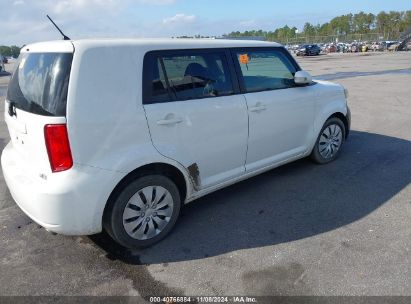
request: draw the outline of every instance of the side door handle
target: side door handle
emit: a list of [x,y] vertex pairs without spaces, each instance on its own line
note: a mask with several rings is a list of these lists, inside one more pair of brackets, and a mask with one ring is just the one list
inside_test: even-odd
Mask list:
[[254,106],[249,108],[249,111],[252,112],[260,112],[266,110],[266,106],[264,105],[260,102],[259,102]]
[[183,119],[178,117],[168,118],[167,119],[167,115],[166,118],[161,120],[158,120],[157,123],[159,125],[172,125],[180,123],[184,120]]

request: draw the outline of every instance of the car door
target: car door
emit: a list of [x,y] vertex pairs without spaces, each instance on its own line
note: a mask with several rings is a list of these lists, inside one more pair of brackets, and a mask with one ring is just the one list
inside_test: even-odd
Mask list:
[[294,74],[299,68],[286,50],[279,48],[249,48],[233,50],[232,54],[237,68],[237,72],[240,76],[240,83],[247,102],[249,115],[249,128],[248,149],[246,163],[246,170],[251,171],[301,155],[307,151],[313,135],[313,130],[315,99],[315,90],[312,85],[304,86],[296,86],[294,82]]
[[183,50],[151,52],[145,56],[143,76],[147,79],[144,85],[144,105],[153,145],[161,154],[182,164],[188,169],[197,191],[236,177],[244,173],[247,146],[248,126],[248,116],[245,98],[240,93],[234,70],[230,64],[231,56],[227,50]]

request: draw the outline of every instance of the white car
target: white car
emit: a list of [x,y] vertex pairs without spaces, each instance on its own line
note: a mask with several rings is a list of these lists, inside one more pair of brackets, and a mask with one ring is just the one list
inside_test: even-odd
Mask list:
[[[175,225],[182,205],[214,191],[286,163],[308,156],[320,164],[328,163],[337,157],[350,130],[350,113],[347,104],[347,93],[341,85],[313,80],[280,44],[251,41],[156,39],[105,40],[101,39],[46,42],[25,46],[20,55],[17,68],[10,81],[5,106],[5,118],[11,139],[0,157],[6,182],[15,201],[26,214],[47,230],[66,235],[90,235],[105,230],[120,244],[129,248],[147,247],[161,240]],[[105,58],[117,58],[109,62]]]

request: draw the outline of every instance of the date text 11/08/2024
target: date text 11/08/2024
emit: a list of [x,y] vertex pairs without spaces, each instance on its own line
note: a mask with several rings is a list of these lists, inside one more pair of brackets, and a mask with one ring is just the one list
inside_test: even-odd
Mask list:
[[181,296],[183,297],[175,296],[171,296],[169,297],[150,297],[150,303],[165,303],[169,304],[174,303],[188,303],[192,302],[199,303],[257,303],[257,299],[255,297],[241,296],[234,296],[230,297],[222,296],[203,296],[191,297]]

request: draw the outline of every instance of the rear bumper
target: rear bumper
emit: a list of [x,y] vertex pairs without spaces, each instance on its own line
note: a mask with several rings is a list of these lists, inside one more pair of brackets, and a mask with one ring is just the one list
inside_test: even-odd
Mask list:
[[87,166],[74,165],[71,169],[63,172],[47,174],[46,178],[40,177],[40,173],[36,175],[21,166],[14,152],[10,142],[5,148],[1,156],[1,163],[6,183],[15,202],[28,216],[40,225],[53,232],[68,235],[87,235],[97,233],[102,230],[102,216],[106,202],[113,188],[122,177],[120,173],[109,171]]

